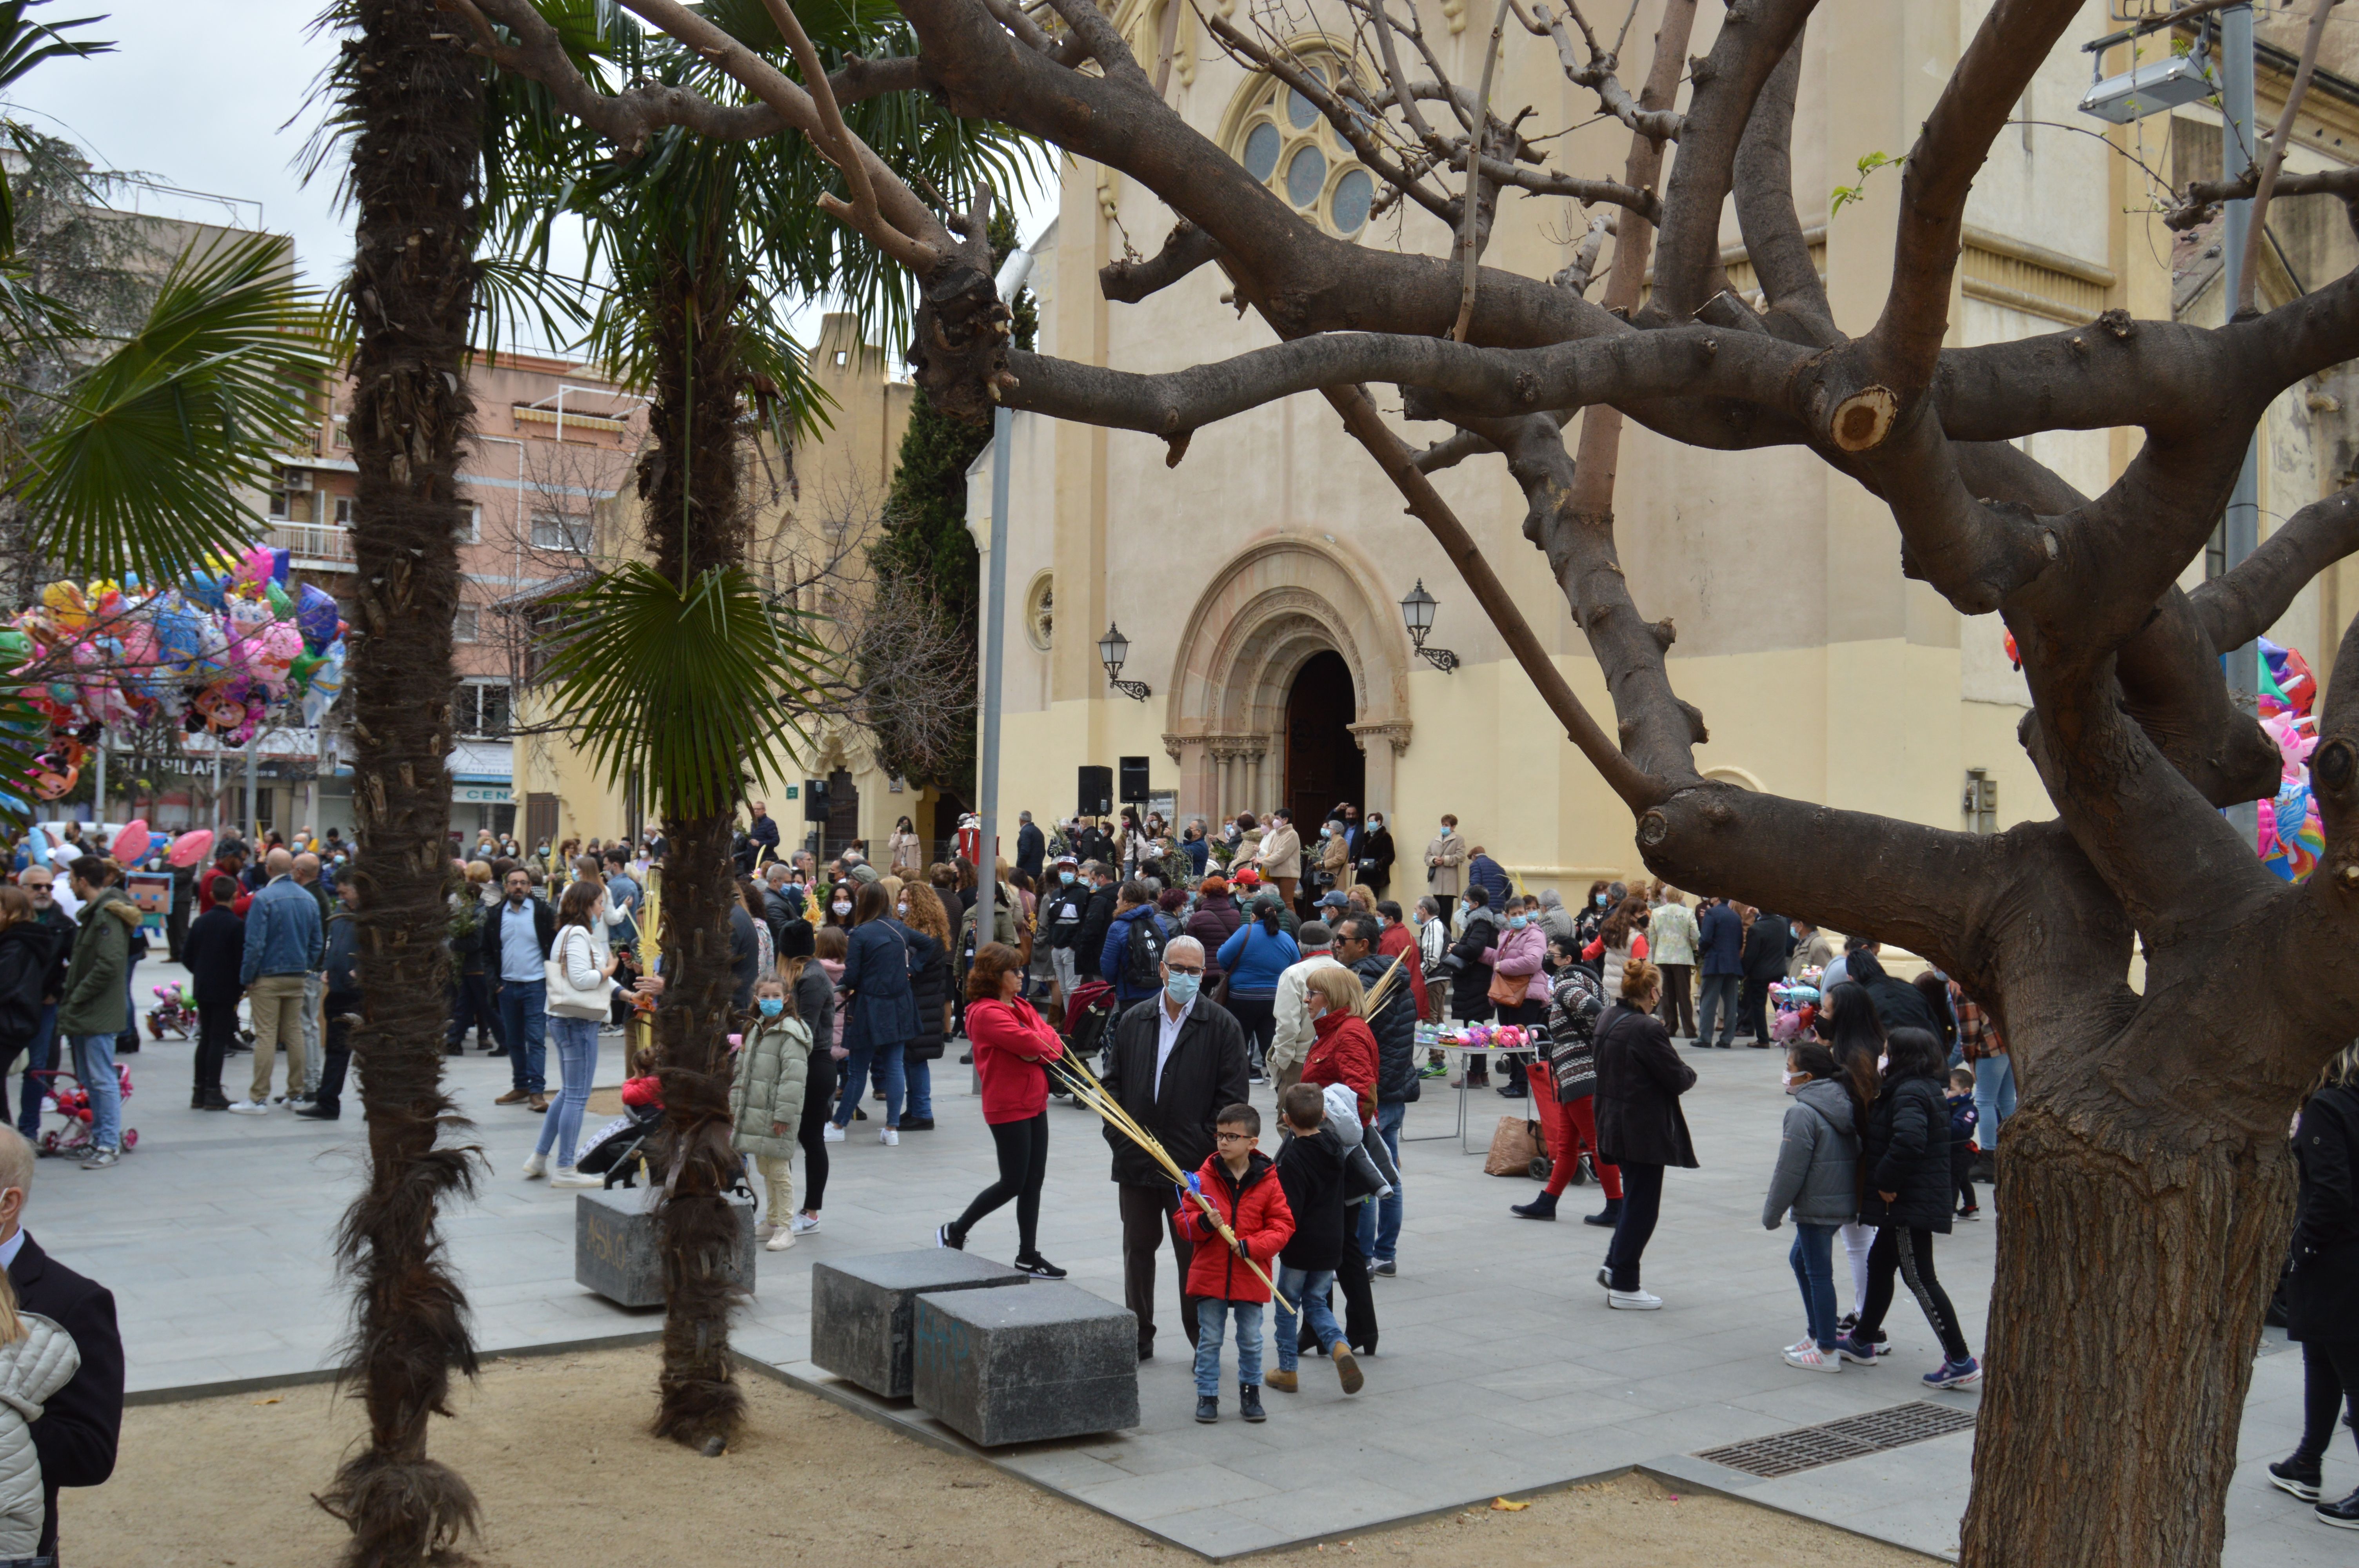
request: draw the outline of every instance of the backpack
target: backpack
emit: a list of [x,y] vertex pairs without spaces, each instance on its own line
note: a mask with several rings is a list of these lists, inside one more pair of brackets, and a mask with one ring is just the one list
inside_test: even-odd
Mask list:
[[1164,936],[1151,912],[1143,911],[1130,921],[1120,979],[1121,989],[1129,992],[1151,992],[1162,987],[1160,968]]

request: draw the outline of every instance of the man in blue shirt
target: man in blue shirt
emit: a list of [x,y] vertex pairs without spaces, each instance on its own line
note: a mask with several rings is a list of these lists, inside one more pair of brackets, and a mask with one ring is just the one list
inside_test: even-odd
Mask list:
[[293,880],[294,858],[285,848],[271,849],[263,864],[268,881],[253,900],[246,914],[240,979],[246,990],[255,1036],[250,1097],[227,1108],[232,1113],[267,1115],[275,1055],[283,1044],[288,1054],[285,1098],[291,1100],[302,1094],[306,1072],[303,1020],[307,979],[324,967],[324,927],[318,902],[310,888]]
[[521,866],[509,871],[503,883],[505,898],[481,923],[484,971],[491,979],[512,1072],[512,1089],[495,1099],[497,1105],[529,1103],[536,1111],[545,1109],[546,960],[554,935],[554,916],[547,901],[533,897],[530,873]]

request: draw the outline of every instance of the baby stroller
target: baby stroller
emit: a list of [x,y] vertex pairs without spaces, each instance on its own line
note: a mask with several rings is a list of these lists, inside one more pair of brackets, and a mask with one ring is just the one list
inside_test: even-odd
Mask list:
[[[82,1157],[93,1152],[92,1128],[94,1118],[88,1093],[70,1071],[59,1069],[27,1071],[27,1077],[42,1081],[45,1109],[56,1110],[63,1119],[63,1127],[42,1130],[35,1141],[38,1156]],[[121,1101],[126,1106],[135,1090],[127,1064],[114,1063]],[[121,1129],[120,1152],[130,1153],[138,1141],[138,1132],[126,1125]]]
[[615,1186],[635,1187],[643,1163],[651,1184],[660,1182],[663,1173],[654,1166],[652,1143],[665,1114],[659,1104],[631,1108],[585,1139],[577,1155],[576,1169],[583,1173],[603,1176],[607,1190]]
[[1100,1047],[1106,1027],[1116,1009],[1116,994],[1114,987],[1101,979],[1078,983],[1067,1000],[1068,1048],[1075,1056],[1086,1056]]

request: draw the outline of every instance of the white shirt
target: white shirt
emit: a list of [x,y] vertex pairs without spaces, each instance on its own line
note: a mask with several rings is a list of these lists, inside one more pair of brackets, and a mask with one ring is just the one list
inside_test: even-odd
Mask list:
[[0,1273],[4,1271],[14,1263],[25,1242],[26,1233],[20,1225],[5,1241],[0,1241]]
[[1150,1100],[1158,1098],[1161,1076],[1185,1024],[1191,1013],[1197,999],[1192,999],[1174,1016],[1169,1008],[1167,995],[1159,992],[1154,1001],[1158,1022],[1158,1039],[1154,1079],[1150,1087]]

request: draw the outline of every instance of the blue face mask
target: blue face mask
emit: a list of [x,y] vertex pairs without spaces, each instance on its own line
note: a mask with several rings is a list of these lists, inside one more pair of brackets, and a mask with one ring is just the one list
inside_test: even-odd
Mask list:
[[1067,885],[1072,884],[1075,880],[1075,873],[1069,871],[1064,871],[1060,873],[1060,883]]
[[1511,917],[1507,924],[1511,929],[1523,929],[1528,925],[1528,916],[1519,914]]
[[1165,986],[1166,994],[1175,1003],[1184,1008],[1197,998],[1201,981],[1200,975],[1180,973],[1175,971],[1167,976]]
[[1607,903],[1606,895],[1602,893],[1595,896],[1593,900],[1594,904],[1602,907]]
[[775,1018],[780,1015],[783,1010],[783,999],[772,997],[757,998],[757,1006],[764,1018]]

